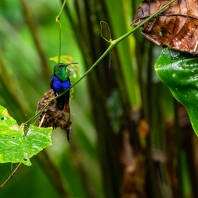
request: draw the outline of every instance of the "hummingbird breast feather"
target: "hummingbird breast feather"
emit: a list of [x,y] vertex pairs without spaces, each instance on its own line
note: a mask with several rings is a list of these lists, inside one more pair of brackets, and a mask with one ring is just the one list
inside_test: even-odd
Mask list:
[[[59,80],[55,75],[52,75],[51,79],[50,77],[50,86],[53,90],[55,94],[55,96],[59,95],[60,94],[64,91],[68,89],[71,86],[69,78],[67,80],[63,81]],[[63,110],[64,106],[69,103],[69,95],[70,97],[69,91],[67,92],[63,95],[58,98],[57,99],[57,105],[59,109],[59,110]]]

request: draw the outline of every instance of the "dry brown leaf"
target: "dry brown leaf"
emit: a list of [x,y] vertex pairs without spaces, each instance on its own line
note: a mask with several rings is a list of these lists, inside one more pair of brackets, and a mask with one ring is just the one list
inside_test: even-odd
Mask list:
[[[38,120],[38,124],[42,126],[40,127],[51,127],[55,128],[59,127],[64,130],[65,130],[67,134],[67,138],[70,143],[69,137],[69,134],[71,127],[72,122],[70,120],[70,109],[69,105],[66,105],[63,110],[59,110],[57,107],[56,99],[50,103],[50,104],[39,117]],[[48,103],[49,99],[50,99],[54,97],[54,93],[52,89],[49,90],[49,91],[45,93],[41,101],[38,102],[37,112],[39,111]]]
[[[159,45],[165,45],[172,49],[187,52],[193,54],[198,54],[198,0],[177,0],[174,2],[163,11],[144,25],[142,32],[145,37],[150,40]],[[138,9],[131,25],[138,25],[144,20],[154,13],[163,6],[169,2],[168,0],[154,0],[152,1],[146,1],[141,4]]]

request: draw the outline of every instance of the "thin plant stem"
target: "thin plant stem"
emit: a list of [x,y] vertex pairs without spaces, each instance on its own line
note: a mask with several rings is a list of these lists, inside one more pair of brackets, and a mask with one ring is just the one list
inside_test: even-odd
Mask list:
[[59,42],[58,57],[58,62],[60,62],[61,50],[61,40],[62,26],[60,21],[60,17],[63,11],[64,7],[66,3],[66,0],[64,0],[64,2],[63,3],[60,11],[56,18],[56,22],[58,23],[59,27]]
[[12,173],[10,175],[4,182],[0,187],[0,189],[4,187],[7,183],[14,175],[18,170],[20,167],[22,163],[19,163]]
[[135,27],[131,30],[122,36],[117,39],[111,42],[115,42],[116,44],[116,45],[121,41],[127,37],[131,34],[136,30],[138,29],[146,23],[151,19],[155,17],[157,15],[163,10],[175,1],[176,0],[171,0],[170,2],[166,4],[154,13],[149,17],[142,22],[142,23]]

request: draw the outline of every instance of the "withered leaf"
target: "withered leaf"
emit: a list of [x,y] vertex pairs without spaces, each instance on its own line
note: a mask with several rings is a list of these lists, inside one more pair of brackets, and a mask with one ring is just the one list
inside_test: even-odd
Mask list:
[[[142,32],[145,37],[155,43],[159,45],[165,45],[172,49],[187,52],[193,54],[198,54],[198,0],[176,0],[164,10],[159,14],[144,25]],[[137,11],[133,21],[131,25],[137,25],[154,13],[163,6],[169,2],[168,0],[153,0],[151,1],[144,1],[139,7]]]
[[[70,109],[69,105],[66,105],[63,110],[59,110],[57,107],[57,103],[56,100],[55,100],[50,103],[50,104],[38,118],[38,122],[39,126],[44,127],[51,127],[55,128],[59,127],[64,130],[65,130],[67,134],[67,138],[70,143],[69,136],[72,122],[70,120]],[[51,98],[55,97],[52,89],[49,90],[49,91],[45,93],[42,99],[38,102],[37,111],[38,112],[46,105]]]

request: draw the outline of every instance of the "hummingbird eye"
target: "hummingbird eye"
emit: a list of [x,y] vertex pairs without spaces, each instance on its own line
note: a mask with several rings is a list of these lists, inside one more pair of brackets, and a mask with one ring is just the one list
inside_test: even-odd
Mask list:
[[61,68],[65,66],[63,65],[62,63],[60,66]]
[[65,64],[64,63],[60,63],[59,62],[58,67],[62,67],[61,68],[65,66]]

